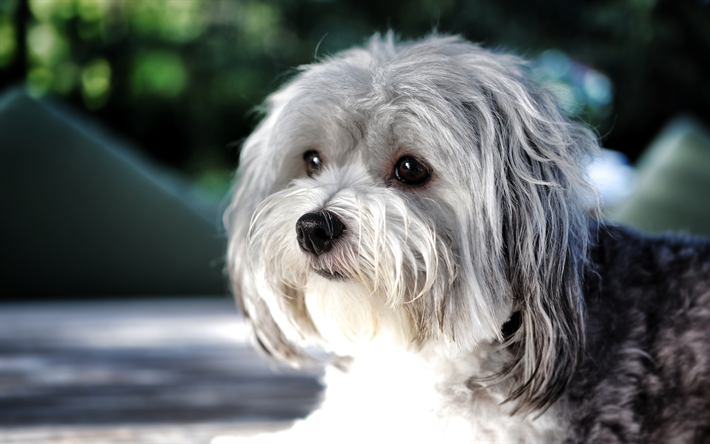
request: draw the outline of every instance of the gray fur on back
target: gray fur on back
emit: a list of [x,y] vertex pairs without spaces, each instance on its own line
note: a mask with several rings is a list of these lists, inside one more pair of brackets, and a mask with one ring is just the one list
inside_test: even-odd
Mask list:
[[615,226],[595,225],[592,230],[593,245],[590,263],[585,275],[586,346],[583,364],[566,393],[564,408],[571,420],[568,442],[627,443],[705,443],[710,441],[710,242],[686,237],[648,237],[628,229]]

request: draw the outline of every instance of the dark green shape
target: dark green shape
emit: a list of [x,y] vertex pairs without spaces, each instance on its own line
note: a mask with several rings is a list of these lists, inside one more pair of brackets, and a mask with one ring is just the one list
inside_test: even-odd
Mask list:
[[222,273],[227,237],[219,231],[217,210],[201,203],[189,182],[142,157],[129,147],[57,106],[34,100],[19,90],[12,90],[0,98],[0,265],[0,284],[4,297],[17,298],[35,297],[140,296],[226,294],[226,286]]
[[696,120],[686,117],[680,117],[671,122],[652,143],[637,164],[637,182],[634,192],[627,198],[609,211],[610,220],[630,225],[649,233],[676,232],[710,237],[710,132]]

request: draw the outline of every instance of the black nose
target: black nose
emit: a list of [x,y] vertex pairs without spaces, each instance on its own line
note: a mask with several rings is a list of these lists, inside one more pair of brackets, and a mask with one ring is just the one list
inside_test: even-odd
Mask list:
[[313,254],[317,256],[323,253],[330,251],[344,231],[344,225],[333,213],[322,211],[315,213],[308,213],[300,217],[296,224],[297,240],[301,249],[306,252]]

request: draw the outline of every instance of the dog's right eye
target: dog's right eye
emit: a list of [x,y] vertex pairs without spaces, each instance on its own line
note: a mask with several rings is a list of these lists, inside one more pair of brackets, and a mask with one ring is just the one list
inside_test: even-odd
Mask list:
[[319,152],[314,150],[310,150],[304,153],[303,157],[307,174],[311,177],[319,172],[322,166],[322,160],[321,156]]

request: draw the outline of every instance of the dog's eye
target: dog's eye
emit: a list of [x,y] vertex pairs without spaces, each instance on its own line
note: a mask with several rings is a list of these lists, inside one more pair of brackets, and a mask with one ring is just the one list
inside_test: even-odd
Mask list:
[[394,169],[394,175],[399,181],[406,185],[414,187],[423,185],[429,181],[431,174],[428,168],[416,159],[410,156],[404,156],[399,159]]
[[319,172],[322,166],[322,160],[321,156],[318,151],[310,150],[304,153],[303,157],[307,174],[311,177]]

